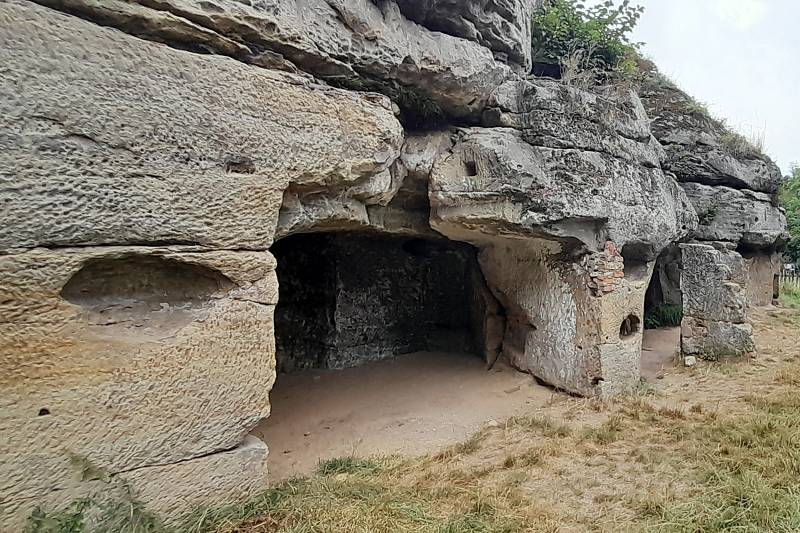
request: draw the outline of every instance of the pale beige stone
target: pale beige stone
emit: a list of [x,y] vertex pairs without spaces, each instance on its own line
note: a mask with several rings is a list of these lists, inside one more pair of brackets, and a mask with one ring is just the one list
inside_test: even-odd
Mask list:
[[[642,333],[643,299],[653,264],[646,264],[618,281],[610,290],[593,293],[588,286],[592,265],[589,257],[577,262],[567,262],[560,259],[558,245],[544,241],[512,239],[481,242],[480,263],[489,286],[505,309],[506,327],[502,347],[503,353],[515,368],[531,373],[549,384],[573,393],[589,396],[620,394],[631,390],[638,384]],[[623,335],[621,329],[626,320],[632,320],[630,330]]]
[[242,444],[232,449],[169,465],[144,467],[113,476],[100,472],[101,479],[95,478],[81,480],[74,490],[53,491],[36,498],[0,502],[0,531],[22,531],[36,508],[47,513],[56,513],[66,509],[75,502],[75,495],[80,494],[91,502],[85,513],[86,522],[90,529],[104,509],[115,508],[124,513],[131,503],[144,504],[144,512],[154,514],[168,525],[184,526],[192,523],[189,513],[201,513],[203,508],[247,500],[262,491],[266,484],[268,451],[266,445],[256,437],[248,435]]
[[748,305],[757,307],[770,305],[773,301],[776,291],[776,276],[780,276],[783,266],[780,255],[774,252],[772,253],[759,253],[746,255],[745,258],[748,268],[749,278],[746,289]]
[[370,191],[369,197],[380,197],[392,183],[382,178],[399,155],[403,134],[388,98],[375,94],[344,91],[308,82],[307,78],[250,66],[229,58],[189,53],[140,39],[28,2],[0,2],[0,128],[4,133],[0,164],[0,248],[100,244],[199,244],[212,247],[266,249],[272,241],[285,188],[290,184],[303,188],[356,187]]
[[0,503],[44,498],[54,490],[76,498],[82,496],[80,464],[90,464],[111,474],[184,461],[235,447],[244,440],[250,429],[269,414],[268,393],[275,378],[273,312],[277,297],[274,259],[266,252],[209,251],[188,247],[88,247],[51,250],[39,249],[0,256],[0,388]]

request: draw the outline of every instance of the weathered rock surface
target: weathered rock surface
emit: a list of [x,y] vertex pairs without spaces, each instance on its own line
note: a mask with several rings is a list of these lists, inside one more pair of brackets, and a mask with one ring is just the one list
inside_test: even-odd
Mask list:
[[696,216],[682,189],[659,169],[660,147],[648,132],[646,116],[634,94],[625,94],[621,100],[585,93],[556,83],[527,81],[504,84],[494,95],[483,120],[490,128],[463,129],[452,150],[439,156],[430,177],[431,227],[451,238],[471,242],[481,247],[480,262],[490,288],[506,310],[507,320],[503,351],[513,364],[558,387],[585,395],[610,394],[631,388],[638,380],[642,307],[653,260],[665,246],[691,232],[696,224]]
[[397,170],[405,176],[399,189],[388,205],[371,205],[367,209],[370,228],[392,234],[440,237],[438,233],[432,230],[429,223],[430,213],[430,203],[428,197],[428,186],[430,173],[435,162],[439,155],[451,149],[453,145],[453,131],[443,130],[408,135],[402,148]]
[[[46,511],[59,510],[73,504],[76,494],[83,494],[96,505],[117,507],[133,502],[144,503],[145,510],[164,518],[167,525],[181,525],[186,513],[216,502],[244,501],[260,493],[266,485],[268,451],[266,445],[256,437],[248,435],[242,444],[230,450],[226,450],[173,464],[150,466],[115,474],[96,470],[88,476],[81,476],[82,465],[77,461],[72,476],[76,481],[77,490],[56,490],[36,498],[0,502],[0,528],[4,531],[21,531],[26,527],[25,519],[38,507]],[[97,509],[90,508],[85,525],[92,530]]]
[[398,157],[403,133],[386,98],[373,94],[353,93],[316,85],[296,76],[250,67],[229,59],[188,53],[143,41],[29,3],[4,3],[0,8],[5,27],[14,27],[14,31],[0,33],[0,60],[6,69],[0,81],[0,121],[5,135],[0,139],[0,201],[5,206],[1,215],[0,248],[86,244],[193,243],[216,247],[266,249],[273,237],[284,190],[290,183],[296,188],[361,188],[361,202],[381,202],[392,185],[389,167]]
[[[632,390],[639,381],[642,303],[651,270],[645,265],[623,277],[623,258],[609,242],[603,253],[590,255],[577,262],[559,258],[559,244],[542,240],[509,238],[493,239],[482,247],[479,260],[488,284],[505,310],[506,329],[502,345],[503,353],[515,367],[528,372],[556,387],[578,394],[590,396],[619,394]],[[588,289],[589,285],[597,282],[600,277],[609,283],[602,289]]]
[[[758,265],[769,263],[774,250],[784,247],[788,237],[785,215],[777,206],[775,195],[782,180],[780,169],[747,140],[729,129],[722,122],[712,118],[704,107],[657,72],[654,66],[645,62],[646,76],[640,94],[646,110],[653,120],[652,131],[667,151],[662,167],[677,177],[699,216],[700,224],[691,237],[700,241],[728,241],[751,253],[761,254]],[[752,296],[751,305],[763,305],[771,291],[765,280],[778,272],[777,267],[770,276],[762,267],[758,278],[741,286]],[[701,329],[700,337],[721,332]],[[719,344],[710,340],[712,352]]]
[[748,354],[754,350],[752,327],[747,322],[748,305],[746,291],[749,276],[746,262],[730,243],[715,243],[716,247],[705,244],[681,244],[682,264],[681,284],[684,316],[681,331],[682,354],[714,360],[721,358]]
[[776,192],[782,180],[780,169],[767,157],[761,154],[744,139],[729,131],[719,122],[709,117],[708,113],[701,105],[661,75],[654,71],[647,76],[639,93],[647,113],[652,119],[652,132],[665,148],[667,156],[664,165],[665,170],[673,172],[681,182],[695,182],[713,186],[721,185],[739,189],[748,189],[772,194]]
[[479,114],[490,94],[510,73],[508,66],[495,61],[490,50],[472,41],[429,30],[405,18],[394,1],[348,0],[260,0],[253,2],[234,0],[164,0],[156,3],[137,0],[134,5],[119,1],[109,4],[95,0],[39,0],[44,4],[81,15],[141,37],[192,49],[199,47],[214,53],[229,55],[250,63],[287,68],[286,60],[303,70],[325,80],[359,89],[366,87],[389,93],[410,107],[422,105],[418,100],[427,101],[454,117],[469,117]]
[[[715,123],[670,122],[674,95],[652,97],[661,145],[651,133],[645,106],[631,91],[584,92],[552,81],[519,79],[530,61],[529,26],[534,0],[8,0],[0,3],[0,75],[0,356],[0,529],[15,529],[38,502],[60,507],[78,497],[109,493],[127,482],[148,507],[172,520],[193,507],[246,497],[264,485],[266,446],[246,435],[269,411],[268,395],[276,370],[273,316],[277,300],[276,262],[266,250],[277,236],[282,265],[305,269],[313,283],[288,277],[286,307],[281,367],[347,366],[412,350],[473,348],[490,363],[502,352],[514,365],[557,387],[587,396],[623,393],[638,385],[644,296],[655,260],[665,246],[689,235],[729,243],[683,249],[691,295],[685,295],[685,353],[711,357],[746,352],[753,346],[745,315],[748,271],[758,270],[760,300],[771,264],[761,260],[784,240],[784,215],[769,202],[776,186],[773,165],[760,155],[731,153]],[[360,236],[291,235],[360,229]],[[405,134],[397,116],[407,125],[439,130]],[[704,208],[702,219],[716,224],[700,228],[693,204]],[[760,255],[744,259],[732,250],[738,245]],[[87,464],[102,475],[79,479]],[[296,237],[301,248],[285,250]],[[664,169],[675,171],[682,187]]]
[[762,253],[748,253],[744,256],[748,270],[748,281],[746,289],[749,306],[767,306],[772,304],[774,299],[779,296],[778,277],[782,271],[783,263],[781,256],[777,253],[766,254]]
[[456,243],[440,238],[434,240],[373,235],[340,235],[297,235],[279,241],[271,248],[279,262],[278,277],[282,292],[276,322],[279,372],[302,368],[346,368],[418,351],[474,351],[480,353],[481,339],[472,339],[470,322],[482,319],[485,304],[481,302],[484,281],[474,275],[478,267],[475,250],[463,243]]
[[726,241],[743,245],[750,248],[770,249],[783,246],[789,238],[785,215],[782,209],[776,206],[769,195],[746,190],[738,190],[721,186],[713,187],[697,183],[682,183],[683,188],[698,214],[700,223],[694,233],[695,239],[707,241]]
[[648,167],[659,168],[663,153],[662,147],[652,136],[649,129],[649,120],[638,97],[632,91],[620,92],[609,90],[606,95],[584,91],[553,80],[508,80],[493,94],[483,115],[483,125],[489,127],[510,127],[521,131],[526,141],[533,145],[558,149],[577,149],[602,153]]
[[408,18],[434,31],[438,31],[475,41],[491,49],[499,59],[508,60],[524,68],[525,72],[529,71],[531,64],[531,22],[534,9],[541,4],[540,0],[397,0],[401,12]]
[[647,260],[653,259],[665,245],[690,231],[695,224],[694,213],[681,189],[658,169],[636,165],[606,154],[567,148],[559,149],[530,145],[519,131],[503,128],[463,130],[461,139],[450,152],[437,162],[432,172],[430,189],[432,223],[435,229],[455,239],[467,238],[470,232],[556,240],[578,248],[599,251],[609,239],[624,251]]
[[273,309],[278,297],[273,258],[266,252],[209,251],[187,247],[83,247],[52,250],[40,249],[0,256],[0,275],[4,281],[0,290],[0,385],[4,391],[0,404],[0,503],[44,498],[54,490],[80,498],[83,488],[74,471],[86,462],[112,475],[136,469],[180,462],[230,449],[242,442],[251,428],[269,414],[268,392],[274,379]]

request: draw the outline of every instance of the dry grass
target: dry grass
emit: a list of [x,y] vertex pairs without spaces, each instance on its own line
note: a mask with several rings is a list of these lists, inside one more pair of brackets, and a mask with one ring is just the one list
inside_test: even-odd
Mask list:
[[315,475],[282,484],[244,505],[202,511],[192,517],[183,530],[197,532],[246,533],[287,532],[449,532],[781,532],[800,531],[800,372],[800,349],[795,345],[800,328],[800,311],[781,309],[754,313],[759,356],[757,360],[673,370],[644,393],[608,402],[561,397],[539,411],[487,428],[466,441],[430,457],[344,458],[322,463]]

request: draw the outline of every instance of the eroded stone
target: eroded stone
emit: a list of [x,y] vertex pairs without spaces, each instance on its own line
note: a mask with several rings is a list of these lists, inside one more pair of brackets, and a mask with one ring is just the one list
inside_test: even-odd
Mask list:
[[710,360],[747,354],[754,350],[752,328],[747,322],[747,312],[748,306],[746,293],[749,277],[747,264],[740,254],[731,249],[730,243],[716,243],[717,247],[706,244],[681,244],[682,262],[681,286],[684,316],[681,329],[681,344],[684,355],[691,355]]
[[166,0],[158,2],[158,9],[124,8],[121,12],[95,0],[39,0],[44,4],[73,12],[142,37],[182,46],[199,44],[215,53],[231,55],[241,60],[258,64],[264,59],[261,50],[267,50],[320,78],[356,89],[371,88],[391,94],[404,107],[417,107],[417,99],[427,100],[454,117],[467,117],[479,114],[490,94],[510,73],[508,66],[495,61],[490,50],[472,41],[429,30],[405,18],[394,1],[348,0],[259,0],[255,2],[242,2],[234,0]]
[[0,16],[9,31],[0,33],[0,60],[6,69],[0,81],[0,123],[4,132],[0,154],[0,201],[5,206],[0,216],[0,248],[102,244],[180,243],[229,248],[266,249],[272,241],[285,188],[290,184],[309,189],[330,187],[363,189],[362,204],[380,200],[392,186],[388,169],[399,155],[403,132],[388,100],[380,95],[348,92],[317,85],[293,75],[251,67],[226,58],[187,53],[145,41],[30,3],[7,2],[0,5]]
[[[266,252],[209,251],[190,247],[85,247],[53,250],[40,249],[0,256],[0,275],[4,281],[0,290],[0,384],[4,392],[0,407],[0,502],[45,499],[55,490],[76,500],[84,494],[79,465],[88,464],[110,475],[189,460],[238,446],[252,427],[269,414],[268,394],[274,379],[273,309],[277,299],[274,259]],[[171,498],[150,493],[164,503]],[[217,491],[211,486],[199,491]],[[170,484],[166,476],[159,484]]]

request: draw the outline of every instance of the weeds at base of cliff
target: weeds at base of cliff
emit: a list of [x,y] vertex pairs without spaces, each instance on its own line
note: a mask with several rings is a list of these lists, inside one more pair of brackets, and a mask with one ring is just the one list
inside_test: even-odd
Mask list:
[[154,515],[146,511],[143,504],[135,499],[127,487],[125,487],[126,496],[119,500],[108,499],[101,501],[90,498],[77,500],[58,512],[47,511],[40,507],[35,508],[28,520],[24,533],[171,533]]

